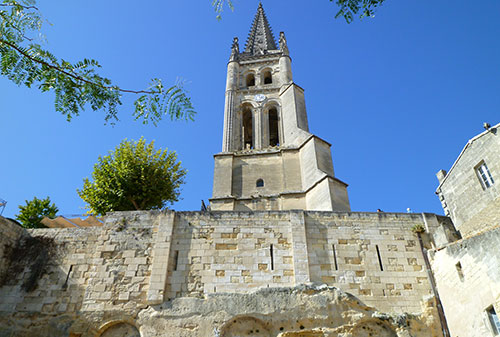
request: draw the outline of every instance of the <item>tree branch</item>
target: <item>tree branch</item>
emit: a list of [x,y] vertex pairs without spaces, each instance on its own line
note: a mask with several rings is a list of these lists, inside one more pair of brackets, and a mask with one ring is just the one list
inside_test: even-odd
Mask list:
[[0,14],[2,17],[6,22],[8,27],[10,27],[17,31],[20,35],[21,36],[25,39],[29,41],[32,41],[33,39],[28,37],[17,27],[10,21],[0,12]]
[[132,197],[128,196],[127,199],[133,204],[136,209],[137,210],[141,210],[135,201]]
[[152,91],[138,90],[140,91],[132,90],[122,89],[118,87],[107,86],[103,85],[87,80],[80,76],[76,75],[64,70],[59,67],[46,62],[35,57],[31,56],[25,52],[20,48],[14,44],[4,40],[0,38],[0,44],[2,43],[17,51],[21,55],[35,62],[46,66],[78,81],[81,81],[85,83],[107,89],[117,90],[117,91],[126,93],[143,94],[156,94]]
[[40,10],[37,7],[33,6],[28,6],[22,5],[16,2],[12,3],[6,3],[0,4],[0,6],[9,7],[22,7],[24,9],[31,9]]

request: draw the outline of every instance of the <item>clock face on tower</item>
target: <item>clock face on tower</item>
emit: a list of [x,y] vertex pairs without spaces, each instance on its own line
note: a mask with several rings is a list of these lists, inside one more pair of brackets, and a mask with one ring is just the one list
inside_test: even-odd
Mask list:
[[262,94],[258,94],[254,96],[254,100],[257,102],[259,102],[259,103],[264,101],[266,98],[266,96]]

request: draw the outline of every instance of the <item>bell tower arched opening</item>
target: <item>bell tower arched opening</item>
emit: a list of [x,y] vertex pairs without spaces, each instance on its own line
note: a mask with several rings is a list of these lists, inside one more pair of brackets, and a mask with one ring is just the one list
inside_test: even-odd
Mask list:
[[253,124],[253,120],[252,107],[249,105],[244,105],[242,108],[242,126],[243,150],[248,149],[254,149]]
[[255,75],[251,73],[246,76],[246,87],[251,87],[255,86]]
[[272,146],[279,146],[280,142],[279,141],[279,126],[278,111],[276,107],[271,107],[269,110],[268,114],[269,118],[269,145]]
[[267,69],[263,71],[262,76],[262,83],[266,85],[267,84],[272,84],[273,82],[271,70]]

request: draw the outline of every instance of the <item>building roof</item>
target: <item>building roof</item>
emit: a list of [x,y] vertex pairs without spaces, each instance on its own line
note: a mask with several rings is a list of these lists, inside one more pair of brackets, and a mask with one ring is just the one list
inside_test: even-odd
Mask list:
[[444,178],[441,180],[439,185],[436,190],[438,192],[446,180],[450,175],[450,174],[453,170],[461,158],[470,145],[476,140],[489,133],[494,129],[498,129],[500,127],[500,123],[497,124],[489,128],[483,132],[470,139],[464,147],[458,157],[455,161],[450,169],[446,174]]
[[91,227],[102,226],[103,224],[102,219],[94,216],[90,216],[84,219],[79,218],[75,218],[69,219],[63,216],[59,216],[53,219],[45,217],[41,220],[42,224],[49,228],[72,228]]
[[251,28],[245,47],[245,53],[248,53],[252,55],[261,55],[265,53],[270,50],[278,50],[277,45],[270,26],[266,16],[263,8],[262,3],[259,3],[258,9]]

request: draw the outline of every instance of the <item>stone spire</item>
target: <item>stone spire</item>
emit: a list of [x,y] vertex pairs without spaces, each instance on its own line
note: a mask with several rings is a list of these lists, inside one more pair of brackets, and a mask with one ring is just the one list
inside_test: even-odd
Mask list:
[[264,54],[269,50],[276,50],[278,49],[271,29],[263,8],[262,3],[259,3],[258,9],[249,34],[246,44],[245,49],[245,53],[248,53],[252,55],[260,55]]

